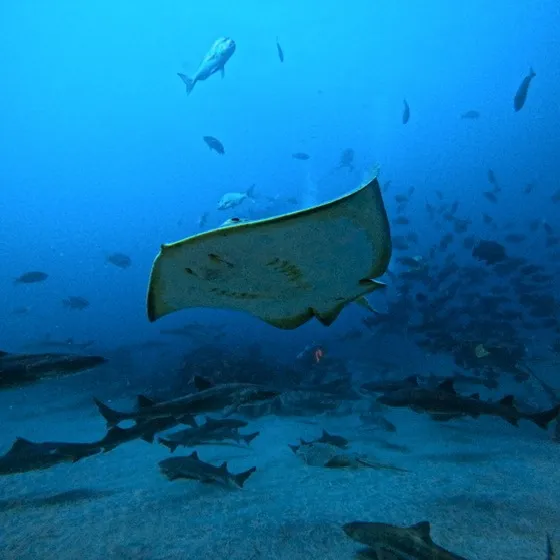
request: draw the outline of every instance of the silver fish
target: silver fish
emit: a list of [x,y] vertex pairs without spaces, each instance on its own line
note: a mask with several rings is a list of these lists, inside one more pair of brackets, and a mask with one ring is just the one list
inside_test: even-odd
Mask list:
[[226,37],[221,37],[215,41],[208,52],[204,57],[195,74],[192,78],[182,73],[177,74],[182,79],[185,84],[187,94],[190,94],[196,83],[205,80],[220,70],[223,79],[225,72],[225,65],[235,51],[236,47],[235,41]]

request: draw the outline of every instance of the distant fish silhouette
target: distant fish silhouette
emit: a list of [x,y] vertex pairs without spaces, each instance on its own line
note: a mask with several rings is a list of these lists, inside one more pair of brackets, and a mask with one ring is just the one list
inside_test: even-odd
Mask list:
[[310,159],[310,156],[308,154],[301,152],[296,153],[292,154],[292,158],[299,160],[306,160]]
[[106,257],[106,261],[120,268],[125,269],[131,266],[132,262],[129,256],[123,253],[116,252],[111,254]]
[[284,62],[284,55],[283,50],[279,43],[278,38],[276,38],[276,44],[277,48],[278,56],[281,62]]
[[40,271],[31,271],[26,273],[25,273],[20,276],[14,280],[14,283],[19,284],[26,284],[42,282],[48,278],[48,274]]
[[221,155],[225,154],[225,150],[223,145],[217,138],[210,136],[204,136],[203,138],[204,142],[208,145],[210,149],[215,151],[219,154]]
[[410,108],[405,98],[404,103],[404,105],[402,119],[402,123],[406,125],[409,121],[410,117]]
[[480,117],[480,113],[478,111],[474,110],[470,110],[461,114],[461,118],[464,119],[469,119],[474,120],[479,118]]
[[533,69],[530,68],[529,74],[524,78],[519,87],[515,95],[514,100],[514,109],[516,112],[520,111],[523,107],[526,101],[527,96],[529,87],[532,80],[536,75]]

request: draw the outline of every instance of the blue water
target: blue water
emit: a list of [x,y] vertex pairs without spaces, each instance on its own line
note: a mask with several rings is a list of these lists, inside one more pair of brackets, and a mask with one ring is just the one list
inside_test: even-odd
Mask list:
[[[460,201],[460,216],[473,221],[469,233],[486,239],[498,236],[482,224],[482,212],[490,212],[497,222],[527,223],[538,218],[558,228],[560,205],[550,200],[558,188],[560,141],[560,7],[556,1],[397,2],[358,0],[352,3],[276,1],[205,2],[2,2],[0,14],[0,350],[24,351],[49,336],[51,340],[95,341],[94,351],[113,357],[118,347],[154,340],[169,343],[165,350],[145,351],[131,362],[114,359],[110,376],[138,387],[179,367],[186,342],[162,337],[158,331],[198,320],[209,327],[224,325],[231,350],[255,342],[271,355],[288,362],[308,343],[326,340],[333,352],[348,359],[397,361],[403,371],[429,360],[414,344],[404,355],[402,341],[366,344],[338,339],[359,323],[364,311],[351,305],[328,330],[314,321],[294,331],[280,331],[250,316],[226,311],[189,309],[151,325],[147,320],[145,299],[151,265],[162,244],[200,233],[198,219],[207,211],[209,229],[236,215],[296,210],[286,202],[273,208],[266,197],[297,198],[299,207],[310,201],[309,186],[312,182],[314,203],[324,202],[354,189],[373,166],[380,164],[380,182],[392,181],[384,197],[390,219],[397,215],[394,195],[415,187],[407,212],[424,254],[444,234],[429,223],[424,207],[439,189],[448,201]],[[188,97],[177,71],[192,76],[209,47],[220,35],[234,38],[237,48],[220,79],[219,74],[197,84]],[[255,183],[256,200],[225,212],[216,209],[223,193],[245,191]],[[558,279],[558,263],[546,263],[549,254],[538,240],[514,249],[519,255],[550,266]],[[536,73],[522,111],[512,110],[515,91],[532,66]],[[496,206],[485,200],[488,168],[493,170],[503,191]],[[50,278],[39,284],[14,285],[14,278],[32,269],[48,272]],[[120,270],[105,260],[113,252],[123,252],[132,258],[132,267]],[[85,296],[91,305],[83,311],[70,310],[60,302],[70,296]],[[346,147],[355,149],[355,170],[338,169],[340,154]],[[210,151],[201,138],[208,135],[218,138],[227,150],[224,157]],[[527,340],[526,345],[551,343],[554,332],[544,331]],[[382,310],[387,308],[387,295],[376,293],[369,300]],[[403,99],[410,104],[411,117],[405,126],[402,121]],[[467,110],[480,111],[479,120],[460,119]],[[82,382],[78,378],[60,383],[76,390]],[[286,57],[281,63],[276,50],[277,36]],[[305,162],[291,157],[298,151],[311,155]],[[521,193],[528,182],[536,185],[529,197]],[[1,449],[8,448],[13,438],[6,437]],[[560,522],[558,510],[550,517]],[[21,433],[13,426],[10,437]],[[399,264],[389,266],[398,275]]]

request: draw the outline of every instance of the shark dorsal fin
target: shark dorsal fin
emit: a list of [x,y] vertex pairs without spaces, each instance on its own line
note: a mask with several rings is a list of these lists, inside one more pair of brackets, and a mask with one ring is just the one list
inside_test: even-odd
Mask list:
[[208,379],[198,375],[194,375],[194,384],[197,391],[201,391],[209,389],[213,387],[214,387],[214,383]]
[[322,438],[330,438],[332,437],[323,427],[322,432]]
[[155,403],[155,401],[141,394],[137,396],[137,405],[139,409],[153,406]]
[[227,461],[225,461],[220,465],[219,470],[225,473],[229,472],[228,471],[228,466]]
[[452,394],[456,394],[456,391],[455,391],[453,379],[450,378],[445,380],[438,385],[438,389]]
[[499,404],[506,406],[514,407],[515,405],[514,396],[512,395],[506,395],[506,396],[502,398],[499,402]]
[[431,527],[429,521],[422,521],[411,526],[410,529],[414,531],[426,542],[431,542]]
[[21,437],[17,437],[15,441],[9,451],[11,452],[15,452],[20,451],[26,448],[28,448],[34,445],[31,441]]
[[190,456],[190,458],[194,459],[195,460],[200,460],[198,454],[196,450],[195,451],[194,450]]
[[208,416],[205,416],[205,424],[209,426],[214,426],[219,423],[218,421]]
[[0,357],[3,357],[8,355],[9,353],[5,351],[1,351],[0,349]]

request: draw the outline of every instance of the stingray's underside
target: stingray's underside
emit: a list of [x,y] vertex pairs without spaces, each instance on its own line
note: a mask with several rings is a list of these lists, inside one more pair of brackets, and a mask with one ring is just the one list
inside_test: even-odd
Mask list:
[[148,318],[152,321],[178,310],[199,307],[224,308],[248,312],[279,328],[288,329],[296,328],[315,316],[325,325],[331,325],[345,305],[383,286],[374,280],[385,272],[391,256],[390,230],[377,179],[351,193],[331,202],[297,212],[259,221],[238,224],[209,231],[162,247],[153,265],[148,292]]

